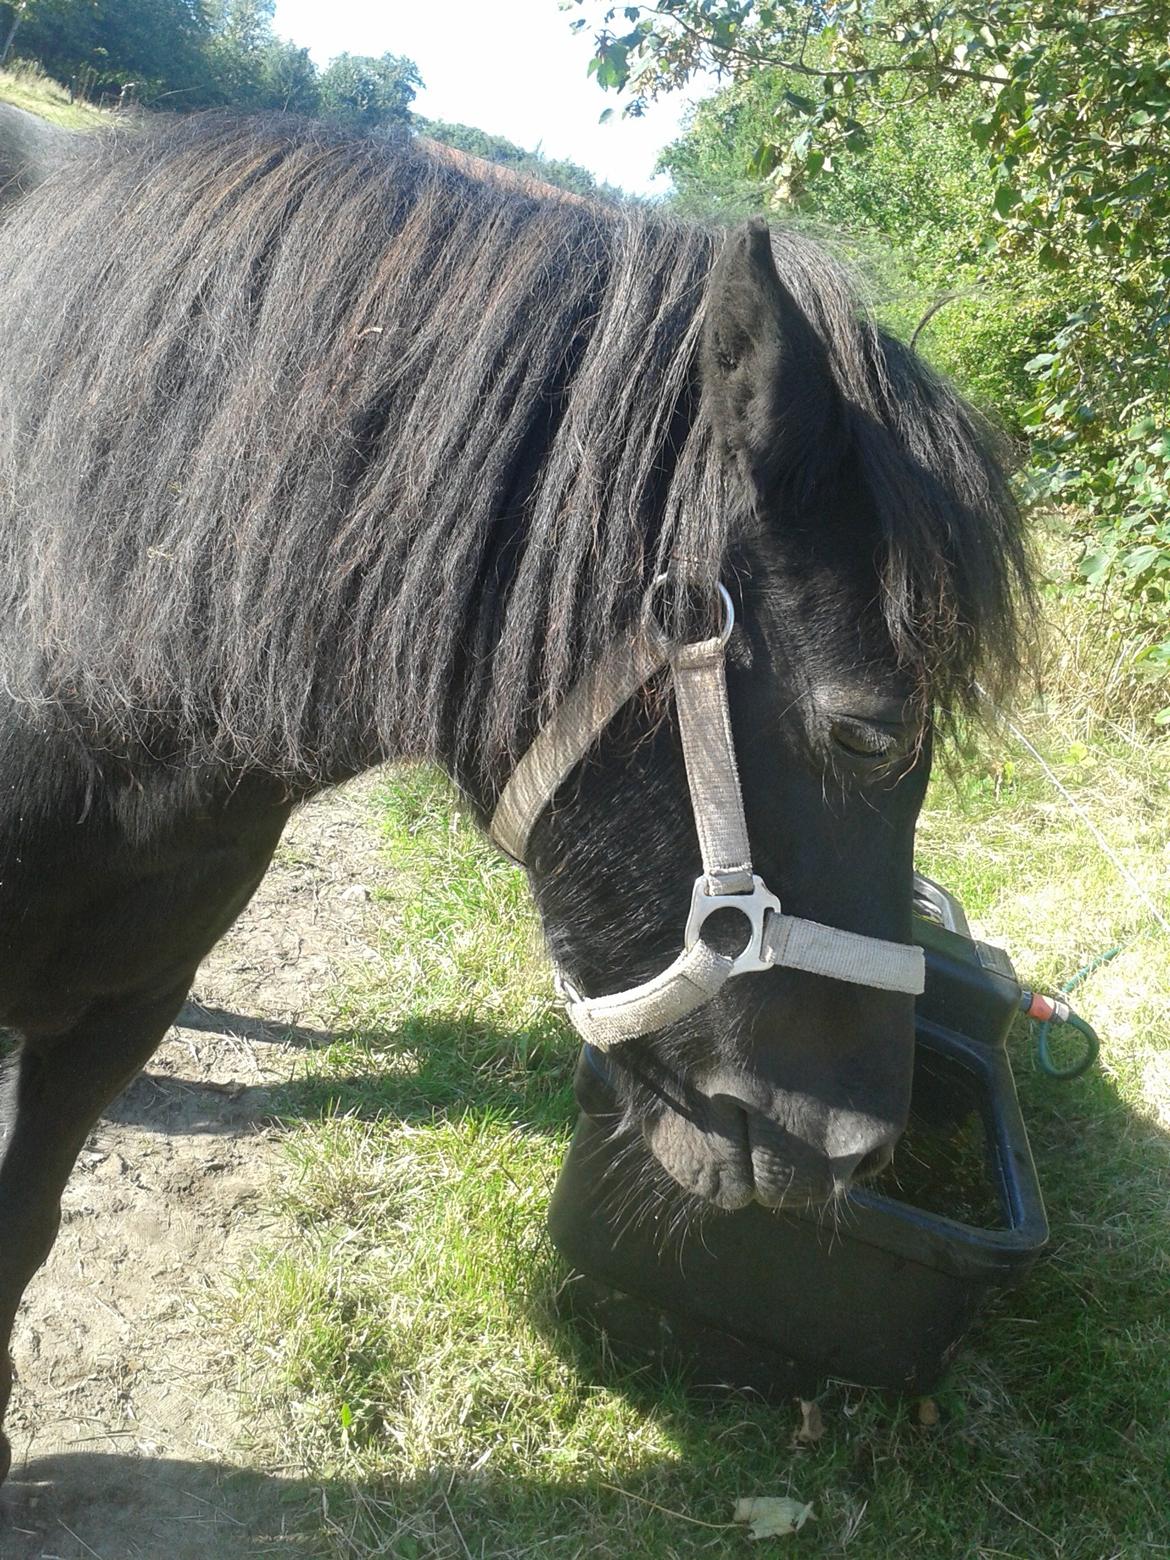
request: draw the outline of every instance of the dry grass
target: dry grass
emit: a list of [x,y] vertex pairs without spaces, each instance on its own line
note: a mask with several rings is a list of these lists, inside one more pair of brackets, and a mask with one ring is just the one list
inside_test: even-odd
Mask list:
[[1139,744],[1155,730],[1154,717],[1170,704],[1170,678],[1140,658],[1143,651],[1165,639],[1167,630],[1151,621],[1149,610],[1127,599],[1116,581],[1088,591],[1078,577],[1076,564],[1080,551],[1075,517],[1057,513],[1039,517],[1034,528],[1036,554],[1042,577],[1043,620],[1040,634],[1041,706],[1053,724],[1070,736],[1116,738]]
[[8,69],[0,70],[0,100],[38,115],[52,123],[73,130],[89,130],[116,123],[119,115],[80,101],[71,101],[67,89],[32,64],[17,62]]

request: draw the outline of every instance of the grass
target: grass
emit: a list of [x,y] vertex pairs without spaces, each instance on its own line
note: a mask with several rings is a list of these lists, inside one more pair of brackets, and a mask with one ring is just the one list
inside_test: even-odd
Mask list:
[[[287,1236],[236,1279],[224,1303],[263,1455],[319,1483],[323,1499],[306,1519],[323,1556],[447,1560],[475,1557],[674,1557],[747,1553],[750,1541],[729,1520],[739,1496],[788,1495],[814,1504],[816,1519],[785,1543],[810,1556],[1055,1557],[1076,1560],[1170,1555],[1170,1220],[1170,944],[1117,864],[1163,907],[1170,901],[1170,743],[1146,740],[1130,715],[1090,720],[1085,699],[1055,678],[1048,703],[1018,717],[1071,797],[1105,835],[1112,863],[1036,762],[1014,743],[988,739],[932,788],[920,825],[919,866],[960,896],[978,932],[1007,947],[1023,980],[1051,990],[1106,947],[1121,950],[1078,988],[1076,1004],[1103,1036],[1101,1066],[1077,1083],[1058,1085],[1037,1071],[1024,1028],[1013,1036],[1012,1058],[1052,1223],[1052,1249],[1025,1283],[985,1312],[938,1396],[938,1423],[926,1423],[915,1405],[835,1385],[820,1398],[826,1433],[815,1445],[794,1443],[798,1409],[743,1400],[712,1407],[689,1400],[678,1379],[624,1368],[557,1320],[554,1300],[564,1272],[544,1233],[545,1208],[574,1117],[570,1082],[576,1044],[557,1012],[522,877],[492,854],[436,776],[423,770],[388,773],[371,824],[382,836],[387,927],[379,961],[337,994],[336,1041],[313,1055],[285,1099],[287,1172],[278,1194]],[[1061,605],[1065,642],[1079,636],[1082,676],[1092,639]]]
[[67,89],[31,64],[17,62],[8,68],[0,71],[0,101],[7,102],[65,128],[75,130],[88,130],[115,123],[118,116],[78,100],[72,102]]

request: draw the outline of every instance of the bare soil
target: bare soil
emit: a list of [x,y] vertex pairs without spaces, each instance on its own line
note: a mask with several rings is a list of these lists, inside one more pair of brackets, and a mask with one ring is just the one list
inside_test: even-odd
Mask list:
[[13,1447],[13,1472],[0,1497],[0,1560],[234,1560],[241,1556],[315,1554],[314,1541],[289,1530],[289,1513],[303,1510],[307,1485],[299,1470],[257,1468],[240,1413],[231,1343],[207,1324],[201,1299],[248,1252],[278,1234],[262,1198],[279,1153],[270,1112],[272,1091],[295,1073],[302,1049],[328,1039],[328,997],[341,970],[369,957],[380,910],[369,889],[380,868],[366,803],[372,778],[318,800],[294,817],[256,899],[202,967],[189,1003],[149,1066],[92,1132],[64,1197],[61,1232],[50,1259],[31,1285],[13,1337],[17,1378],[7,1424]]

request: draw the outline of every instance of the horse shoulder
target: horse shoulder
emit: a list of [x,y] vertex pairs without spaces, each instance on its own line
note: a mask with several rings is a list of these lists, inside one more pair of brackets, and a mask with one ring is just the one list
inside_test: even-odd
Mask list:
[[133,993],[148,994],[190,979],[196,966],[241,912],[259,884],[291,810],[292,801],[277,783],[257,776],[229,786],[222,778],[202,789],[184,769],[159,766],[134,772],[88,765],[64,745],[29,732],[9,733],[0,762],[0,1024],[32,1036],[64,1032],[93,1008]]

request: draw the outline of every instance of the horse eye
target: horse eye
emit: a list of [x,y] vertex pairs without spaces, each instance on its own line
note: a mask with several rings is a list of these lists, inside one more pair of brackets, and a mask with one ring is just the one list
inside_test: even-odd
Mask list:
[[833,744],[839,751],[855,761],[859,760],[873,764],[888,759],[895,751],[898,745],[894,735],[858,720],[838,719],[831,725],[831,736]]

